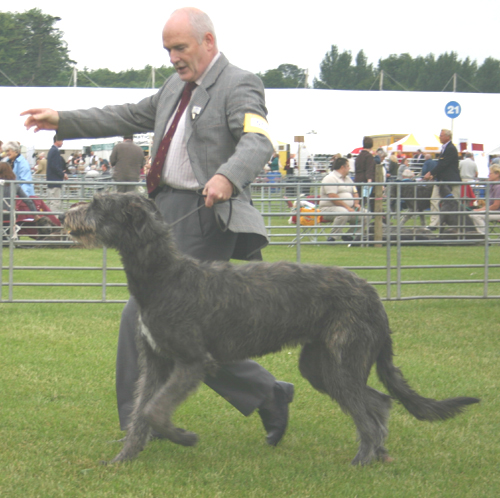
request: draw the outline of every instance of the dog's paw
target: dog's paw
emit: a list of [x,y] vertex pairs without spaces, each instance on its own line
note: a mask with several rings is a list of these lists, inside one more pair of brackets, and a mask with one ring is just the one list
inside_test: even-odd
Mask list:
[[165,435],[168,439],[174,443],[185,446],[195,446],[198,441],[198,436],[196,433],[180,428],[176,427],[169,431]]
[[137,454],[132,455],[127,452],[123,451],[116,456],[116,457],[109,461],[108,462],[104,461],[101,462],[102,465],[111,465],[117,463],[119,463],[131,460],[137,456]]

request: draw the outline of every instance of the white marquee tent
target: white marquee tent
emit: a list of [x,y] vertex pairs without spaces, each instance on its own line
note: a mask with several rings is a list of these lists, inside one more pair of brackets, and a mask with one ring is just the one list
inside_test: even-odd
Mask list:
[[[307,89],[270,89],[265,91],[271,134],[274,140],[294,144],[294,136],[304,136],[308,153],[346,153],[360,146],[363,135],[400,134],[412,134],[416,137],[438,135],[441,128],[453,128],[455,142],[464,141],[483,144],[485,152],[497,148],[499,140],[496,127],[490,123],[500,107],[500,94],[457,93],[319,90]],[[0,141],[18,140],[28,148],[48,149],[52,142],[52,133],[26,131],[23,126],[24,118],[19,116],[21,111],[36,107],[49,107],[60,110],[96,107],[127,102],[136,102],[154,93],[152,89],[56,88],[34,88],[0,87],[0,99],[2,106],[0,125]],[[445,106],[450,101],[458,101],[462,110],[460,116],[453,121],[445,115]],[[75,149],[103,141],[77,140],[70,147]],[[296,152],[296,145],[292,145],[292,152]]]

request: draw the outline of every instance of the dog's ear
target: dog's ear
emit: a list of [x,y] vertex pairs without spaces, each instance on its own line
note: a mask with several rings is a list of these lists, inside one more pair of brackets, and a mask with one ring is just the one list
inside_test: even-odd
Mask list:
[[138,198],[137,200],[133,199],[125,208],[124,213],[127,217],[130,222],[132,227],[136,233],[140,236],[142,235],[147,227],[149,216],[147,211],[142,203]]

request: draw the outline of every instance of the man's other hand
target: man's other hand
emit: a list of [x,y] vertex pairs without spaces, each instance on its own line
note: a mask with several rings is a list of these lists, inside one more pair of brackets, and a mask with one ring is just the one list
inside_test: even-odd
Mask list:
[[233,185],[224,175],[216,174],[208,181],[204,189],[202,194],[206,196],[205,201],[206,207],[210,208],[217,203],[226,201],[230,199],[233,193]]

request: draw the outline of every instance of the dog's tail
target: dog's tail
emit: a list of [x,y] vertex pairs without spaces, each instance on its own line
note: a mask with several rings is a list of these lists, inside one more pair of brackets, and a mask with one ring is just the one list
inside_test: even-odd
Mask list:
[[439,401],[429,398],[422,397],[412,389],[404,378],[402,373],[398,368],[394,366],[392,359],[393,355],[391,338],[389,336],[385,344],[377,359],[377,373],[381,381],[388,390],[391,395],[395,398],[415,417],[419,420],[431,421],[448,419],[462,412],[465,406],[479,402],[479,398],[467,397],[461,397],[451,398]]

